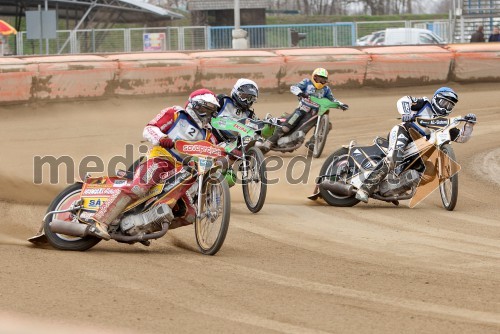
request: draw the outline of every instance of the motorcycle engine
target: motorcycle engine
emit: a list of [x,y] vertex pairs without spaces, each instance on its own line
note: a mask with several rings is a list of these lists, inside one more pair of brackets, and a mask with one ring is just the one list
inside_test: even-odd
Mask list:
[[132,215],[124,217],[120,223],[120,226],[123,232],[129,235],[135,235],[142,232],[147,234],[161,230],[163,222],[173,220],[174,216],[170,207],[167,204],[163,203],[159,205],[154,207],[147,211]]
[[383,197],[398,195],[410,190],[417,185],[420,179],[420,173],[415,170],[410,170],[401,174],[398,178],[390,177],[381,182],[379,186],[379,192]]
[[297,131],[287,136],[284,136],[279,139],[277,143],[280,147],[291,145],[294,145],[300,142],[301,144],[305,139],[305,133],[302,131]]

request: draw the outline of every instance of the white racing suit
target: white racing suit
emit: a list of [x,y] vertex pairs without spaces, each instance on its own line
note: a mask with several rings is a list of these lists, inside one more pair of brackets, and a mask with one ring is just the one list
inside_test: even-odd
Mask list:
[[[244,110],[237,106],[232,98],[226,95],[220,95],[217,97],[220,105],[220,107],[216,116],[217,118],[222,117],[226,117],[231,119],[237,121],[241,119],[246,118],[256,119],[255,112],[251,109]],[[216,129],[212,129],[212,132],[219,142],[227,140],[232,139],[232,138],[238,134],[227,131]]]
[[[413,129],[423,136],[427,136],[432,132],[428,128],[420,126],[415,121],[403,122],[394,126],[391,130],[389,134],[388,154],[366,178],[357,193],[355,197],[367,203],[367,196],[371,195],[382,180],[402,162],[402,156],[405,149],[408,144],[412,139],[409,133],[409,128]],[[433,119],[441,116],[435,114],[431,106],[431,102],[425,97],[421,98],[417,98],[409,96],[404,96],[397,101],[397,110],[402,115],[409,115],[425,119]],[[463,143],[467,142],[470,138],[472,134],[472,125],[461,129],[455,128],[450,131],[451,139],[456,142]]]

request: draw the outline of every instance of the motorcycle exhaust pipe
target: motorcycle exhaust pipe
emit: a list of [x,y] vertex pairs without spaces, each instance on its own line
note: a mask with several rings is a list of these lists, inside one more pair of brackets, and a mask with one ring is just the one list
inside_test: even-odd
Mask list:
[[88,225],[77,223],[60,220],[54,219],[49,224],[50,230],[54,233],[58,233],[78,237],[84,237],[90,234],[89,231],[90,226]]
[[356,194],[356,191],[353,186],[342,182],[337,182],[339,181],[334,182],[330,180],[324,180],[319,186],[320,188],[331,192],[337,195],[342,196],[352,196]]

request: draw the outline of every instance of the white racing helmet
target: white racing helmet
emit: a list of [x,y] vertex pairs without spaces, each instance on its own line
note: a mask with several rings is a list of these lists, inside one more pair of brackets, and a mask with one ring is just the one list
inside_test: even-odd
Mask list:
[[259,92],[257,84],[253,81],[245,78],[240,78],[236,83],[233,88],[231,92],[231,96],[237,105],[244,110],[248,110],[257,100]]
[[455,105],[458,101],[458,96],[454,90],[448,87],[440,87],[435,93],[431,101],[432,108],[435,113],[440,116],[445,116],[451,113]]

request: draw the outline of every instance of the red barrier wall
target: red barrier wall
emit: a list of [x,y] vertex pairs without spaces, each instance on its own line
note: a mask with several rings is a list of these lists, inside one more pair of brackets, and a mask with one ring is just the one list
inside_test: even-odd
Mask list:
[[189,55],[199,61],[199,78],[195,81],[195,86],[208,88],[218,92],[229,91],[234,85],[237,79],[242,78],[247,78],[255,81],[261,90],[274,89],[278,88],[278,79],[284,62],[283,57],[279,56],[273,52],[245,50],[246,51],[218,51],[193,53]]
[[372,58],[367,67],[365,84],[376,86],[394,86],[422,84],[439,83],[447,81],[450,73],[450,66],[453,60],[453,53],[439,46],[393,46],[395,47],[371,48],[362,49]]
[[282,89],[287,91],[289,86],[310,75],[315,67],[326,67],[330,72],[332,84],[336,87],[369,86],[381,86],[388,87],[437,83],[445,83],[451,80],[463,82],[496,81],[500,79],[500,42],[443,46],[400,46],[369,48],[338,48],[288,49],[272,51],[251,50],[213,51],[190,53],[147,53],[99,56],[94,55],[9,58],[0,57],[0,101],[13,103],[27,101],[105,97],[119,95],[187,94],[195,88],[206,87],[218,93],[228,93],[238,78],[245,77],[256,81],[262,91]]
[[450,45],[449,48],[454,54],[454,66],[452,70],[452,79],[456,81],[464,82],[496,81],[500,80],[500,43],[476,43],[474,44],[460,44]]
[[297,83],[306,77],[310,77],[313,69],[319,67],[323,67],[329,71],[330,79],[334,86],[358,87],[363,85],[367,66],[370,56],[359,50],[350,48],[323,48],[321,49],[299,49],[277,50],[276,54],[284,57],[284,70],[280,82],[280,86],[287,89],[291,85]]
[[101,97],[115,93],[113,84],[118,68],[117,63],[110,61],[103,57],[90,55],[82,55],[80,56],[64,56],[34,57],[26,59],[31,63],[38,64],[38,73],[34,74],[35,80],[33,84],[33,97],[36,99],[66,99],[96,97]]
[[117,78],[118,84],[114,92],[119,95],[132,95],[169,94],[178,94],[192,90],[194,80],[198,69],[198,61],[185,54],[179,53],[145,53],[143,54],[128,54],[109,56],[107,58],[118,63],[118,74]]
[[38,71],[37,65],[29,63],[22,59],[12,58],[4,58],[0,57],[0,101],[8,102],[15,101],[27,101],[31,99],[31,92],[33,77]]

